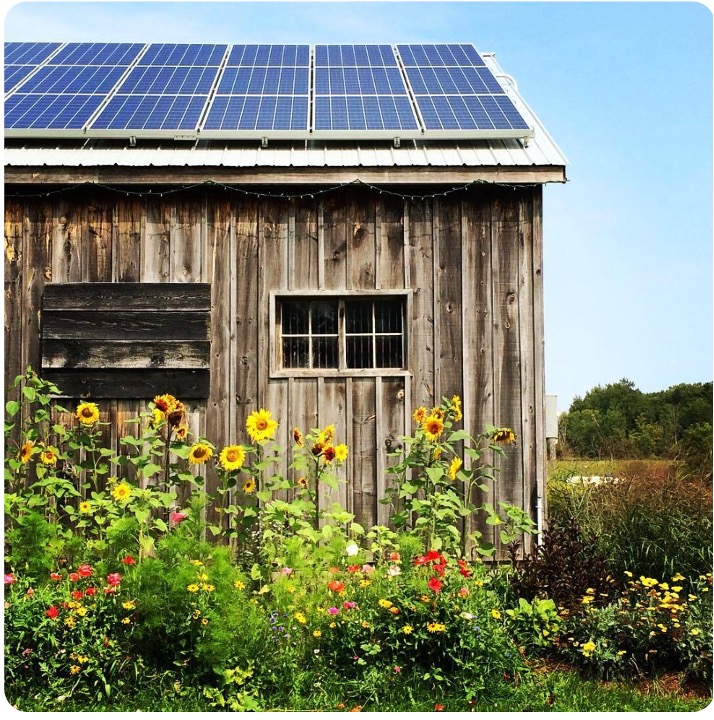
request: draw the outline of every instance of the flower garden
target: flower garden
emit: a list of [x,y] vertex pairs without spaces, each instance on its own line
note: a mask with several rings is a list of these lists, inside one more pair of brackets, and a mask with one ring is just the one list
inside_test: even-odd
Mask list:
[[[457,396],[414,413],[414,429],[387,473],[391,526],[360,527],[352,513],[324,498],[342,482],[349,447],[335,442],[335,428],[294,428],[291,448],[280,448],[273,440],[280,419],[259,408],[248,417],[243,440],[223,448],[188,432],[184,403],[168,394],[157,396],[133,422],[134,433],[121,438],[121,453],[104,446],[99,407],[90,401],[65,409],[54,398],[60,391],[30,370],[13,384],[21,400],[6,403],[4,629],[6,699],[19,710],[166,710],[227,711],[311,710],[318,711],[595,709],[570,703],[543,667],[567,667],[580,685],[588,680],[612,683],[677,673],[682,680],[712,682],[712,578],[710,567],[693,565],[654,578],[634,566],[617,572],[572,519],[553,522],[536,551],[516,560],[518,539],[535,531],[530,519],[516,507],[472,500],[485,497],[500,458],[517,439],[509,428],[487,428],[475,438],[460,429],[461,403]],[[502,545],[513,549],[513,561],[496,563],[483,527],[496,527]],[[207,468],[215,468],[218,490],[207,494],[204,481]],[[706,698],[693,705],[658,709],[697,709],[708,704]],[[285,456],[290,469],[285,478],[276,471]]]

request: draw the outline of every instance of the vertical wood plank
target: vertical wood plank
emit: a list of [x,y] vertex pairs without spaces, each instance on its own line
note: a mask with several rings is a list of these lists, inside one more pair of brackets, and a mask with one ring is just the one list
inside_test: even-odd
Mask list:
[[139,282],[141,275],[143,242],[142,241],[142,218],[146,204],[141,199],[133,197],[127,197],[117,200],[115,214],[116,212],[115,243],[116,251],[115,264],[116,268],[115,277],[118,282]]
[[[326,378],[322,384],[322,390],[320,394],[318,427],[322,429],[332,423],[335,427],[335,444],[346,443],[347,432],[346,427],[349,421],[346,415],[346,385],[344,379]],[[320,506],[326,510],[330,509],[333,503],[339,503],[342,508],[347,509],[348,479],[346,463],[341,468],[337,468],[335,473],[340,481],[336,491],[332,491],[328,488],[322,488],[320,495]],[[348,451],[352,450],[348,446]]]
[[87,203],[82,209],[80,235],[81,239],[82,273],[82,280],[86,282],[112,282],[112,256],[113,212],[112,207],[105,196],[95,193],[89,198]]
[[5,198],[4,227],[5,252],[4,259],[4,290],[5,294],[4,319],[4,371],[6,400],[17,399],[17,391],[9,391],[8,387],[17,375],[22,374],[25,369],[22,365],[22,330],[24,314],[23,295],[24,275],[24,244],[23,237],[25,228],[24,217],[26,211],[24,202],[20,199]]
[[144,248],[141,277],[142,282],[167,282],[170,278],[169,264],[170,260],[171,208],[167,202],[161,198],[154,196],[147,196],[146,201],[145,218],[143,232],[143,242]]
[[367,188],[356,187],[351,189],[347,209],[347,226],[346,230],[347,244],[347,288],[352,289],[374,289],[376,285],[375,270],[376,266],[375,243],[375,200]]
[[423,405],[429,407],[434,403],[435,393],[434,364],[434,289],[432,217],[431,206],[426,200],[412,200],[409,204],[409,248],[410,260],[409,273],[413,290],[412,315],[410,320],[409,347],[409,364],[413,374],[412,393],[412,406],[417,407]]
[[322,198],[323,216],[323,232],[324,264],[323,268],[324,276],[324,287],[328,289],[343,289],[347,287],[347,238],[345,192],[343,191],[331,194]]
[[53,231],[52,266],[52,274],[53,282],[81,282],[83,278],[82,272],[81,241],[81,206],[76,199],[70,200],[60,197],[56,204]]
[[408,287],[405,277],[405,243],[404,202],[401,198],[383,194],[379,196],[380,220],[377,244],[379,251],[377,258],[377,266],[380,282],[380,287],[384,289],[398,289]]
[[381,459],[381,467],[377,477],[377,520],[379,524],[387,525],[392,511],[391,506],[378,502],[386,496],[387,489],[391,484],[391,476],[387,475],[387,469],[397,464],[398,458],[390,457],[388,453],[395,452],[402,449],[402,438],[410,430],[409,417],[405,410],[406,402],[408,397],[405,378],[382,378],[381,383],[381,392],[377,394],[377,415],[379,419],[379,429],[377,433],[377,457]]
[[200,280],[202,275],[202,262],[203,250],[201,232],[201,227],[203,215],[203,205],[201,196],[194,193],[186,194],[180,193],[172,209],[170,248],[170,260],[169,281],[174,282],[196,282]]
[[293,289],[302,290],[316,290],[319,286],[318,270],[319,266],[318,211],[318,202],[312,198],[305,198],[297,201],[295,212],[294,253],[293,251],[294,264],[291,268]]
[[353,446],[351,450],[352,461],[350,469],[353,482],[353,511],[357,522],[367,529],[376,523],[376,466],[375,459],[376,431],[375,384],[373,378],[354,378],[352,382],[352,399],[351,408],[352,440]]

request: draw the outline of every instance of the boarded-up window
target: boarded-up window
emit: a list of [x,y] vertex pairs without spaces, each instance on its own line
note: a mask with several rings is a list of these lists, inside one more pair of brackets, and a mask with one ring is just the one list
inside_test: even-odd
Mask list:
[[404,297],[388,297],[351,298],[342,297],[326,298],[281,298],[277,301],[279,364],[280,369],[339,370],[382,369],[400,369],[405,366],[403,321],[404,313]]
[[210,328],[210,285],[202,283],[72,283],[48,285],[44,290],[41,321],[43,377],[56,383],[66,396],[101,398],[150,398],[168,392],[185,399],[205,398],[209,396]]

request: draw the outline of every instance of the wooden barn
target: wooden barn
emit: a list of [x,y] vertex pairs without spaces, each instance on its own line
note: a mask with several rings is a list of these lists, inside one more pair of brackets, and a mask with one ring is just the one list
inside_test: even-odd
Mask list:
[[5,385],[30,365],[59,384],[70,397],[95,399],[118,436],[149,398],[170,391],[190,406],[192,431],[220,445],[246,441],[245,419],[254,408],[267,407],[279,421],[279,440],[287,447],[293,429],[337,425],[337,440],[351,448],[338,500],[365,526],[388,523],[388,507],[377,502],[384,494],[389,454],[412,427],[412,410],[456,394],[463,398],[464,428],[475,434],[488,424],[513,426],[519,440],[502,461],[493,499],[515,503],[541,521],[545,466],[542,235],[543,184],[565,182],[565,158],[490,54],[479,54],[471,45],[297,46],[7,43],[5,51]]

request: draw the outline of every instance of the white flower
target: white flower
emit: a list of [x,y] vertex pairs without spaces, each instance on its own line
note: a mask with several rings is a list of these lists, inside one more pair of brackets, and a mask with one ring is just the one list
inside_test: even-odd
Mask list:
[[467,620],[472,620],[474,616],[471,613],[463,611],[460,615],[461,618]]
[[357,555],[359,551],[359,548],[357,544],[353,542],[347,544],[345,549],[346,555],[351,557]]
[[397,576],[401,574],[401,569],[399,566],[393,565],[388,568],[388,575],[393,576]]

